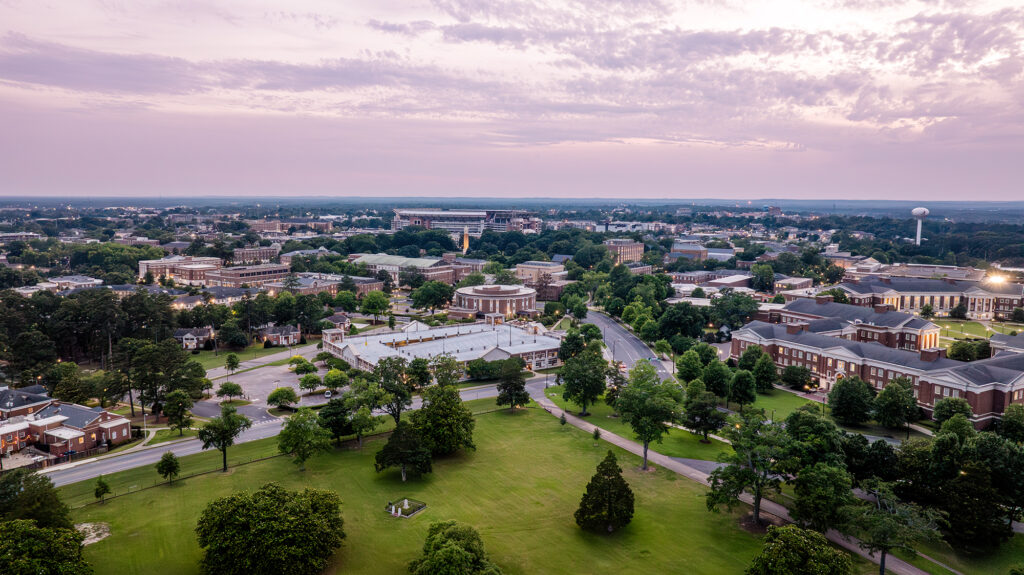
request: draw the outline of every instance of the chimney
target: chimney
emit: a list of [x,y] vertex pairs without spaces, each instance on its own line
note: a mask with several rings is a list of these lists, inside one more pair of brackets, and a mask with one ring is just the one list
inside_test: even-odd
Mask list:
[[879,281],[884,284],[891,284],[891,277],[887,276],[881,276],[880,278],[879,276]]
[[929,348],[920,350],[920,357],[922,361],[931,362],[936,361],[937,359],[946,357],[946,348]]
[[892,310],[892,306],[888,304],[874,304],[873,307],[875,313],[885,313]]
[[819,294],[815,296],[815,300],[817,304],[823,304],[828,303],[834,301],[834,296],[830,294]]
[[790,323],[786,324],[786,330],[787,334],[796,334],[802,331],[806,331],[809,323],[803,322],[798,322],[794,323]]

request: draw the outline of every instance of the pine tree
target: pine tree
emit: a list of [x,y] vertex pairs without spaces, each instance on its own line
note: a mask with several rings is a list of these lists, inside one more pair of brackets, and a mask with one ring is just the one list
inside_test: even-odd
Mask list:
[[579,508],[574,515],[577,524],[585,529],[598,532],[605,531],[609,533],[628,524],[631,520],[634,512],[634,496],[628,484],[623,478],[615,456],[610,450],[605,459],[598,465],[596,473],[588,484]]

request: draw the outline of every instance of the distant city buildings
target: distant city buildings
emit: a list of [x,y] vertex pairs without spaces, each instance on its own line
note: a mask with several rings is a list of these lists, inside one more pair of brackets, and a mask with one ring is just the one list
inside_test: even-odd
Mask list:
[[529,213],[522,210],[453,210],[431,209],[395,209],[392,221],[392,230],[397,231],[413,226],[434,230],[443,230],[453,234],[467,233],[471,236],[478,237],[486,230],[498,232],[531,230],[540,231],[541,223],[539,219],[529,217]]

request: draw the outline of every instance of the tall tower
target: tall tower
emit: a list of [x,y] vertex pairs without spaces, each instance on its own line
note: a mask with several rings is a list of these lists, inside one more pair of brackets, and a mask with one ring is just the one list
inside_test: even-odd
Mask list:
[[927,208],[919,207],[912,210],[912,215],[917,221],[916,237],[915,244],[920,246],[921,242],[922,228],[922,223],[925,217],[929,215],[930,212]]
[[463,247],[462,252],[464,256],[467,253],[469,248],[469,239],[468,226],[465,226],[463,233]]

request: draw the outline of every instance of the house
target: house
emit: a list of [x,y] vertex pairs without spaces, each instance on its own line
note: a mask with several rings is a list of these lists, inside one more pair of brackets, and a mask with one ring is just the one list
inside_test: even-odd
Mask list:
[[36,430],[37,444],[52,455],[62,455],[89,450],[105,444],[115,445],[127,441],[131,438],[130,422],[127,418],[109,412],[98,407],[94,408],[55,401],[36,414],[33,420],[29,422],[30,429]]
[[351,325],[351,320],[347,314],[343,313],[335,313],[324,320],[332,324],[334,328],[348,330]]
[[268,327],[262,330],[261,335],[264,342],[269,341],[272,345],[279,346],[288,346],[297,345],[300,341],[301,337],[299,329],[296,326],[286,325],[276,326]]
[[182,346],[183,349],[190,350],[201,349],[213,336],[213,331],[211,326],[190,328],[180,328],[175,330],[173,336]]

